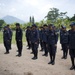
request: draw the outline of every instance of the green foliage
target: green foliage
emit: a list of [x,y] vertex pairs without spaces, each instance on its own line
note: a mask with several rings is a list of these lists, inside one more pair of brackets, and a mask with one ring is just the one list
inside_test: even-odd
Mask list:
[[50,8],[50,10],[47,15],[46,17],[48,21],[49,20],[54,23],[54,21],[55,23],[57,19],[60,18],[62,18],[67,15],[65,14],[68,12],[59,12],[59,9],[55,8]]
[[75,13],[74,15],[71,19],[70,17],[70,21],[75,21]]
[[4,25],[5,27],[5,23],[6,24],[4,20],[0,20],[0,31]]

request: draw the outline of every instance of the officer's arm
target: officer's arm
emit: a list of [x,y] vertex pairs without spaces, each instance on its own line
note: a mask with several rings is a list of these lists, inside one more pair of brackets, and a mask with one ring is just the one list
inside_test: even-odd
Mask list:
[[55,31],[55,44],[57,44],[58,40],[58,35]]

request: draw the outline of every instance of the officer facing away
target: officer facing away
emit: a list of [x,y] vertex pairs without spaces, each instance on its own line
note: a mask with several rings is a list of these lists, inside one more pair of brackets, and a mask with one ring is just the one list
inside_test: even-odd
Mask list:
[[20,29],[20,24],[18,23],[16,23],[16,42],[18,50],[18,55],[15,55],[19,57],[22,55],[22,46],[23,48],[22,41],[22,37],[23,35],[21,27]]
[[9,50],[10,38],[10,34],[8,30],[7,26],[4,27],[3,36],[3,40],[5,48],[6,48],[6,52],[3,54],[9,54]]
[[74,63],[75,59],[74,61],[75,57],[75,22],[71,23],[70,27],[71,25],[71,29],[69,31],[69,51],[72,64],[72,67],[69,69],[71,70],[75,69],[75,61]]

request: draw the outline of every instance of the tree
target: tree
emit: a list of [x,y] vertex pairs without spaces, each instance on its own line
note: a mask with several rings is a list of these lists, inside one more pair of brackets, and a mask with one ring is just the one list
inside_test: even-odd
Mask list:
[[0,31],[2,29],[3,25],[5,22],[4,20],[0,20]]
[[52,20],[50,21],[55,22],[59,15],[59,9],[55,8],[50,8],[50,10],[47,15],[47,17],[46,15],[47,20]]
[[34,24],[35,20],[34,19],[34,15],[32,18],[32,24]]
[[75,21],[75,13],[74,15],[71,19],[70,17],[70,21]]
[[30,15],[30,23],[32,23],[32,20]]
[[55,8],[50,8],[50,10],[47,15],[46,17],[48,21],[49,20],[54,23],[54,21],[55,23],[57,19],[60,18],[62,18],[67,15],[65,14],[68,12],[59,12],[59,9]]

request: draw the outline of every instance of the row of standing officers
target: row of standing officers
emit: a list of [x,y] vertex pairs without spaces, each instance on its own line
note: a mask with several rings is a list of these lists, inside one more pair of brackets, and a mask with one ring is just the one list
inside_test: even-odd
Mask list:
[[[48,52],[50,57],[50,62],[47,64],[51,64],[54,65],[55,63],[55,59],[57,50],[58,34],[58,33],[60,30],[60,41],[63,53],[63,55],[62,59],[67,59],[68,50],[69,48],[69,53],[71,58],[72,66],[70,69],[71,70],[75,69],[75,65],[74,61],[75,55],[75,22],[74,22],[70,24],[71,28],[69,31],[67,31],[65,26],[63,25],[59,31],[58,31],[54,25],[52,24],[46,25],[45,23],[42,27],[41,26],[39,31],[38,27],[34,24],[33,23],[32,27],[28,26],[26,32],[26,38],[28,46],[28,49],[32,49],[32,52],[31,53],[35,56],[31,59],[35,60],[38,59],[38,48],[40,43],[41,49],[40,51],[44,51],[43,57],[44,56],[48,57],[46,56],[48,56]],[[4,41],[4,45],[6,49],[6,50],[5,54],[9,54],[9,51],[11,48],[12,32],[10,28],[9,29],[9,25],[8,25],[4,27],[3,36]],[[22,40],[23,34],[21,27],[20,29],[20,24],[18,23],[16,23],[16,34],[15,36],[17,37],[15,37],[18,50],[18,55],[15,56],[20,56],[18,57],[22,56],[22,50],[23,44]]]

